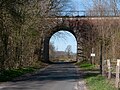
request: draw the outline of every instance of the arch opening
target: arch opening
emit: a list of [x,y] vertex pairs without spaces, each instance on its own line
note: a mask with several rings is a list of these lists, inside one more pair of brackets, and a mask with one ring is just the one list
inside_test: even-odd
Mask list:
[[76,62],[77,60],[77,42],[76,37],[74,33],[67,30],[60,30],[58,31],[53,33],[50,38],[49,41],[49,61],[54,63],[63,62]]

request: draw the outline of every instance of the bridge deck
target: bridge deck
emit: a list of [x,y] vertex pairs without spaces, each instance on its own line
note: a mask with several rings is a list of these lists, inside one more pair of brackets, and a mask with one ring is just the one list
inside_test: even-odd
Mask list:
[[46,17],[48,18],[61,19],[94,19],[92,20],[96,19],[94,20],[99,19],[120,19],[120,16],[68,16],[70,17],[66,16],[56,16],[52,17]]
[[91,11],[80,10],[82,11],[54,11],[50,12],[50,17],[56,18],[54,17],[59,18],[102,18],[100,17],[105,18],[113,18],[118,17],[116,18],[120,17],[120,10],[114,11],[109,10],[105,11],[100,12],[102,11],[89,10]]

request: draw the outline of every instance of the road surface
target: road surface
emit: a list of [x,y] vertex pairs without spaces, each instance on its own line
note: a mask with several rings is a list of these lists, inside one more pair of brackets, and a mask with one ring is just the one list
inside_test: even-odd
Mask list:
[[43,70],[40,70],[35,73],[35,74],[28,76],[24,76],[21,78],[20,79],[9,82],[3,83],[0,85],[0,90],[86,90],[85,84],[81,77],[80,73],[78,72],[78,68],[77,68],[72,64],[56,64],[52,65]]

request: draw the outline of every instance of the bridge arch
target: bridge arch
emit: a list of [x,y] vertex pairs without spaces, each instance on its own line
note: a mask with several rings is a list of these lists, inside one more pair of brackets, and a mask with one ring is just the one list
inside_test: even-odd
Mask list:
[[44,39],[44,43],[43,56],[44,62],[49,63],[51,63],[49,59],[49,42],[52,35],[57,32],[62,30],[67,31],[73,34],[76,39],[77,43],[77,54],[76,58],[78,59],[76,59],[77,61],[81,60],[81,49],[82,51],[81,46],[82,46],[81,42],[81,38],[83,34],[81,34],[87,32],[87,31],[92,29],[92,21],[91,23],[89,19],[85,20],[87,19],[78,19],[74,18],[72,19],[70,18],[69,20],[69,18],[61,20],[61,19],[60,17],[61,23],[57,23],[55,27],[51,30],[48,32],[47,33],[47,34]]
[[[58,31],[53,34],[50,38],[49,45],[50,45],[49,48],[49,59],[51,62],[55,62],[55,63],[59,61],[74,62],[76,62],[77,46],[77,40],[74,34],[67,30],[64,30],[62,29]],[[71,51],[71,57],[69,57],[68,58],[67,53],[65,53],[67,47],[68,48],[69,47]],[[53,53],[51,52],[50,47],[51,46],[50,42],[52,42],[52,44],[53,44],[55,48],[54,47],[55,52]]]
[[[49,43],[52,36],[56,33],[60,31],[66,31],[70,32],[75,38],[77,43],[77,37],[75,33],[71,28],[67,27],[60,26],[62,27],[58,26],[54,28],[52,32],[50,32],[48,36],[45,37],[44,46],[44,59],[46,63],[51,63],[51,61],[49,59]],[[76,60],[77,60],[77,59],[76,58]]]

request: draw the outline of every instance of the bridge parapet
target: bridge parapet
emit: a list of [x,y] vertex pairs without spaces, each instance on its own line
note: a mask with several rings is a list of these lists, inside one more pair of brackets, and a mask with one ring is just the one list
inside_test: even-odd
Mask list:
[[83,10],[79,11],[54,11],[50,12],[50,17],[116,17],[120,16],[120,10],[114,11],[110,10],[100,11],[90,10],[88,11]]

